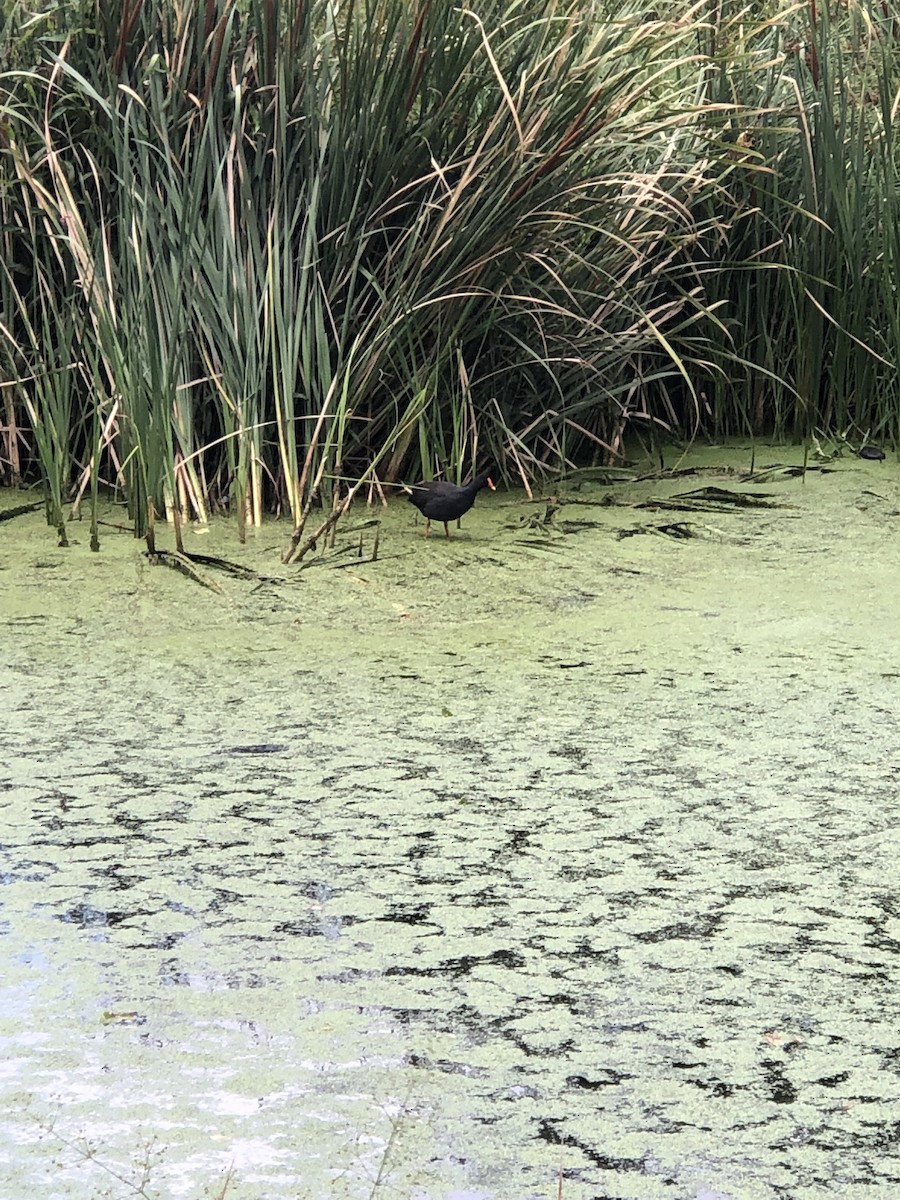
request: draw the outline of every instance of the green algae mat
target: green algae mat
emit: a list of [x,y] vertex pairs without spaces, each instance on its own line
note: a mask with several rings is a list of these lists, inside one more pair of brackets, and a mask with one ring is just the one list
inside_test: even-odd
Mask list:
[[[291,568],[280,564],[289,531],[273,523],[240,547],[230,525],[186,533],[186,550],[246,567],[244,575],[216,574],[218,592],[146,559],[111,507],[98,555],[77,524],[64,551],[35,512],[0,523],[0,671],[4,740],[0,769],[0,1194],[7,1200],[143,1196],[247,1199],[400,1197],[428,1200],[727,1200],[895,1197],[900,1191],[900,738],[900,468],[848,458],[804,475],[783,447],[757,451],[754,478],[743,477],[750,452],[707,448],[679,465],[697,475],[563,486],[540,496],[483,496],[452,538],[423,539],[414,509],[402,502],[352,515],[335,545]],[[0,513],[24,502],[7,492]]]

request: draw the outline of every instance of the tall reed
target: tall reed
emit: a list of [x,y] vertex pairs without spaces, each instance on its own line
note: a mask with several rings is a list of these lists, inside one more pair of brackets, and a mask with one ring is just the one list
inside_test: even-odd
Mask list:
[[230,505],[242,537],[271,509],[290,516],[298,544],[313,505],[336,514],[365,479],[384,485],[436,471],[458,479],[488,457],[526,485],[542,473],[623,456],[629,436],[770,431],[800,438],[819,425],[898,436],[898,236],[894,104],[900,73],[893,23],[870,3],[800,6],[681,3],[661,18],[635,6],[553,0],[459,8],[448,0],[308,0],[291,8],[272,0],[104,4],[91,21],[70,1],[30,22],[18,3],[0,47],[0,194],[6,267],[0,274],[6,480],[42,478],[57,528],[68,497],[109,484],[127,500],[137,534],[152,543],[158,518],[205,520],[211,508]]

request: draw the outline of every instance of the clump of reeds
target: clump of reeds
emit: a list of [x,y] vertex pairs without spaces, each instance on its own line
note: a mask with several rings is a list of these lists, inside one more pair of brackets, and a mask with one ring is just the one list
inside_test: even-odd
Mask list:
[[[297,3],[105,4],[88,25],[83,7],[67,2],[37,17],[15,3],[0,38],[0,346],[5,378],[0,466],[10,484],[41,478],[50,519],[64,541],[66,503],[111,487],[127,501],[136,532],[153,548],[155,521],[205,520],[212,509],[230,507],[241,535],[271,510],[291,517],[293,554],[326,532],[361,488],[442,472],[458,479],[489,457],[516,480],[620,455],[629,433],[765,431],[795,435],[852,421],[889,438],[898,436],[896,288],[900,259],[893,110],[899,75],[893,22],[873,6],[762,8],[754,24],[741,6],[679,4],[662,19],[647,19],[642,6],[546,0],[519,7],[493,0],[462,8],[448,0]],[[304,532],[314,505],[323,509],[312,534]]]

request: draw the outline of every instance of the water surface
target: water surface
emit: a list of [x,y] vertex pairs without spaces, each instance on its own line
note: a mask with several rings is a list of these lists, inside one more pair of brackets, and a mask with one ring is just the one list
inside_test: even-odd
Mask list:
[[[61,551],[36,517],[0,525],[0,672],[7,751],[1,763],[0,1193],[5,1199],[115,1197],[414,1197],[418,1200],[532,1200],[562,1195],[567,1200],[736,1200],[897,1195],[900,1178],[900,955],[898,792],[898,480],[896,465],[845,462],[832,474],[774,481],[778,509],[691,517],[695,539],[631,532],[673,514],[571,504],[542,528],[543,508],[509,496],[480,501],[456,540],[423,542],[407,505],[385,514],[379,562],[281,569],[282,527],[267,527],[244,549],[227,528],[196,536],[196,547],[256,565],[283,583],[224,582],[222,597],[146,561],[130,538],[109,534],[98,557],[81,541]],[[625,500],[688,490],[696,480],[615,490]]]

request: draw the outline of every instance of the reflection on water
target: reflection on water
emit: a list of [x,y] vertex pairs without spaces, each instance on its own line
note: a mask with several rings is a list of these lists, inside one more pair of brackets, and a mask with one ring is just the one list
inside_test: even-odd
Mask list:
[[0,1075],[0,1193],[5,1199],[110,1196],[202,1197],[228,1185],[239,1198],[403,1196],[431,1200],[520,1200],[556,1196],[560,1169],[565,1200],[865,1196],[900,1180],[900,1126],[893,1111],[900,1069],[896,998],[900,976],[900,908],[893,889],[898,852],[896,779],[872,751],[892,683],[870,679],[835,755],[832,731],[843,722],[848,698],[806,674],[746,663],[722,673],[673,660],[663,669],[621,661],[581,678],[542,662],[479,686],[459,717],[422,698],[429,682],[392,679],[390,662],[306,677],[302,692],[272,685],[271,675],[243,676],[239,704],[223,703],[216,667],[193,663],[190,700],[126,678],[99,656],[88,684],[19,653],[3,678],[9,756],[0,769],[3,962]]

